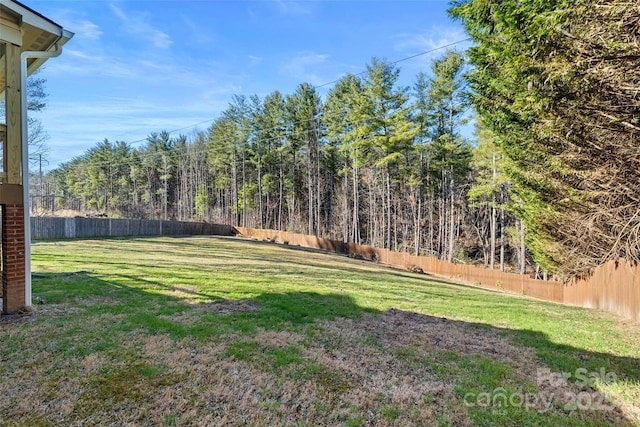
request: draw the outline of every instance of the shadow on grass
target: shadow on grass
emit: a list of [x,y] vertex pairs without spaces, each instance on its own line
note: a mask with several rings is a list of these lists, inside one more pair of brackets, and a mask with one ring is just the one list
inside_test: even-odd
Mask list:
[[[108,312],[116,307],[119,313],[158,315],[181,314],[187,312],[192,312],[209,320],[214,318],[221,319],[221,323],[242,323],[238,320],[244,320],[256,326],[271,329],[308,324],[320,319],[331,319],[336,317],[355,318],[366,312],[377,312],[373,309],[361,307],[355,303],[352,297],[344,294],[322,294],[311,292],[265,293],[252,298],[240,299],[257,310],[231,310],[228,316],[220,316],[216,307],[222,302],[238,300],[233,298],[224,299],[225,291],[207,292],[199,292],[187,287],[160,283],[129,275],[119,275],[118,282],[106,280],[83,271],[72,273],[46,273],[34,274],[34,289],[36,300],[42,301],[45,306],[49,304],[67,304],[80,307],[84,306],[91,312]],[[188,299],[193,299],[194,303],[189,303]]]
[[[37,308],[35,318],[42,322],[62,316],[84,316],[86,321],[78,333],[92,334],[81,329],[91,329],[91,318],[95,315],[119,315],[113,323],[114,332],[140,331],[148,335],[166,334],[176,340],[189,337],[204,340],[232,332],[250,336],[260,329],[298,331],[321,320],[348,319],[359,319],[367,312],[378,318],[389,313],[361,306],[350,295],[337,293],[295,292],[263,293],[251,298],[236,300],[211,293],[199,293],[185,288],[152,282],[133,276],[119,276],[119,281],[108,281],[83,271],[73,273],[47,273],[34,275],[34,296],[44,303]],[[587,374],[604,372],[614,374],[615,378],[608,378],[615,382],[640,384],[640,359],[587,350],[551,341],[546,334],[536,330],[501,328],[484,324],[447,319],[416,313],[409,313],[412,321],[423,329],[445,322],[452,328],[464,329],[471,336],[482,330],[498,336],[505,336],[513,343],[534,349],[537,356],[552,372],[571,374],[574,381],[578,369]],[[205,298],[208,302],[189,305],[179,293]],[[385,339],[393,340],[407,332],[399,324],[396,329],[386,333]],[[482,423],[489,420],[481,414]],[[66,310],[60,307],[73,308],[78,310]],[[632,420],[622,420],[632,425]],[[445,351],[435,347],[433,351]],[[185,315],[190,322],[184,322]],[[177,295],[166,295],[173,292]],[[90,351],[85,349],[79,353]]]

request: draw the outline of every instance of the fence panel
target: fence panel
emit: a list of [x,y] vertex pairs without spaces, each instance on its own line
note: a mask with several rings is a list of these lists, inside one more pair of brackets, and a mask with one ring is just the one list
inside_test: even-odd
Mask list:
[[110,237],[110,223],[109,219],[87,218],[74,218],[75,226],[75,237],[79,238],[102,237]]
[[66,218],[51,218],[33,217],[31,220],[31,233],[32,239],[38,240],[39,239],[61,239],[65,237],[65,228]]
[[121,236],[131,236],[131,221],[124,219],[110,219],[110,237]]
[[574,305],[605,310],[616,313],[640,323],[640,266],[628,263],[623,258],[616,262],[612,261],[596,268],[590,277],[573,281],[565,285],[563,302]]
[[300,234],[271,230],[255,229],[216,224],[147,220],[127,220],[103,218],[61,218],[35,217],[31,220],[31,232],[33,240],[48,239],[132,236],[167,235],[232,235],[237,233],[246,237],[314,248],[352,255],[357,254],[366,259],[401,268],[420,267],[424,272],[461,280],[488,288],[522,294],[540,299],[579,306],[607,310],[640,323],[640,266],[630,264],[622,260],[605,264],[595,269],[590,277],[565,284],[559,282],[536,280],[524,275],[502,272],[469,265],[452,264],[432,257],[417,256],[389,250]]
[[[300,245],[353,255],[357,254],[367,259],[374,259],[378,262],[400,268],[420,267],[424,272],[460,280],[491,289],[525,295],[544,300],[606,310],[640,322],[640,266],[631,266],[623,261],[616,263],[609,263],[596,269],[590,278],[565,284],[555,281],[546,281],[533,279],[528,276],[486,269],[477,266],[454,264],[432,257],[417,257],[404,253],[394,252],[383,249],[315,237],[287,233],[287,239],[298,242]],[[253,229],[236,227],[238,234],[256,239],[283,242],[279,232],[271,230]]]
[[140,236],[181,235],[233,235],[233,227],[228,225],[201,223],[197,223],[151,220],[138,220],[103,218],[67,218],[45,217],[31,217],[31,235],[33,240],[76,238],[111,237]]

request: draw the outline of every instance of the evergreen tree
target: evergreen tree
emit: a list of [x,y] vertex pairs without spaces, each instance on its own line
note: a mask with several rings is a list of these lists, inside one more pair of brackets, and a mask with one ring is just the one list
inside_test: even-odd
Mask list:
[[540,265],[568,276],[583,273],[603,262],[625,257],[640,261],[640,249],[637,238],[640,222],[636,210],[640,166],[636,154],[640,144],[640,102],[637,96],[639,34],[629,30],[637,20],[637,8],[629,2],[607,1],[597,6],[595,0],[508,2],[493,0],[468,0],[453,2],[452,16],[461,19],[476,45],[468,51],[474,70],[469,74],[475,107],[485,123],[491,128],[502,151],[509,161],[507,171],[522,204],[519,215],[526,225],[528,245]]
[[485,127],[477,122],[476,129],[477,144],[473,152],[472,166],[474,177],[474,181],[468,192],[468,196],[471,203],[471,208],[475,209],[473,217],[473,225],[483,246],[484,264],[493,270],[495,266],[496,244],[499,229],[501,235],[500,242],[501,263],[500,268],[504,271],[504,221],[501,221],[500,228],[498,222],[498,215],[504,219],[504,203],[507,181],[504,171],[504,158],[494,140],[494,135]]
[[364,87],[365,93],[365,107],[361,116],[362,126],[358,129],[361,136],[369,142],[377,153],[375,165],[384,169],[386,193],[386,230],[385,247],[391,248],[396,246],[397,230],[393,230],[394,217],[399,212],[393,212],[392,197],[393,188],[392,176],[402,158],[412,149],[413,139],[418,129],[410,119],[411,108],[407,101],[407,88],[397,88],[397,81],[400,70],[387,62],[378,60],[374,58],[367,68]]
[[462,140],[459,129],[464,122],[464,114],[467,108],[466,94],[464,90],[463,68],[464,59],[459,53],[451,51],[432,62],[433,77],[429,80],[428,101],[428,112],[431,141],[431,154],[430,171],[433,181],[438,183],[438,231],[436,248],[440,257],[453,262],[455,250],[455,237],[458,225],[456,218],[459,214],[457,206],[463,193],[461,188],[469,170],[471,152],[467,143]]
[[319,117],[322,111],[322,103],[319,95],[313,86],[307,83],[300,84],[295,93],[286,99],[292,124],[290,139],[299,150],[304,149],[306,176],[306,189],[301,185],[294,189],[299,194],[307,194],[306,204],[307,220],[307,235],[319,235],[320,211],[320,191],[319,187],[320,163]]
[[[344,240],[360,243],[361,230],[360,225],[359,192],[360,184],[360,166],[367,157],[369,153],[366,145],[362,143],[361,129],[363,122],[362,116],[365,103],[364,91],[361,80],[350,74],[348,74],[337,82],[335,86],[328,94],[323,117],[329,143],[327,148],[330,168],[336,170],[338,177],[342,178],[341,201],[340,206],[342,213],[341,221],[342,225],[340,234]],[[329,209],[329,222],[333,222],[333,209]],[[335,177],[331,184],[332,194],[335,190]]]

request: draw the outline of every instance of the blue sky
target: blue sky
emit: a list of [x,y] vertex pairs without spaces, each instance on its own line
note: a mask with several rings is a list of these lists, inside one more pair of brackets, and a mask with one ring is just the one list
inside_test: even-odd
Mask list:
[[[347,72],[360,73],[373,56],[394,61],[465,39],[461,25],[450,20],[446,12],[449,0],[377,1],[298,1],[138,0],[134,1],[114,0],[36,1],[22,0],[29,6],[76,34],[65,46],[62,56],[48,61],[41,76],[47,79],[48,105],[46,111],[37,114],[48,134],[50,169],[81,154],[104,139],[129,142],[137,148],[152,131],[184,129],[177,133],[189,135],[198,130],[205,130],[228,104],[234,94],[265,96],[276,89],[288,95],[303,81],[319,86],[338,79]],[[429,72],[431,60],[445,52],[441,51],[400,62],[402,84],[410,85],[419,71]],[[462,51],[469,43],[460,43],[456,47]],[[317,89],[324,95],[331,85]]]

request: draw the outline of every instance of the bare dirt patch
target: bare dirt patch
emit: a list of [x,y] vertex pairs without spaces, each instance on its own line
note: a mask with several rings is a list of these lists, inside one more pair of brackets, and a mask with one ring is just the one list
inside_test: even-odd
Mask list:
[[251,301],[243,299],[238,300],[222,299],[204,304],[192,304],[188,301],[181,301],[190,306],[191,310],[186,311],[182,314],[169,316],[160,316],[161,318],[173,321],[188,326],[196,324],[199,320],[199,315],[202,311],[211,312],[221,315],[231,315],[236,314],[257,312],[260,308],[258,305]]
[[54,305],[40,305],[26,308],[11,314],[0,314],[0,325],[16,324],[21,323],[29,322],[43,316],[50,316],[48,317],[72,314],[82,310],[79,308],[56,304]]
[[93,296],[91,297],[75,297],[74,302],[81,306],[90,307],[100,305],[108,305],[120,303],[118,299],[112,297],[98,296]]
[[205,309],[222,315],[237,314],[241,313],[256,312],[261,308],[258,305],[250,301],[241,299],[239,300],[230,300],[222,299],[205,305]]
[[36,311],[30,310],[27,310],[16,313],[10,314],[0,314],[0,325],[13,324],[18,323],[22,323],[30,321],[34,319],[37,315]]

